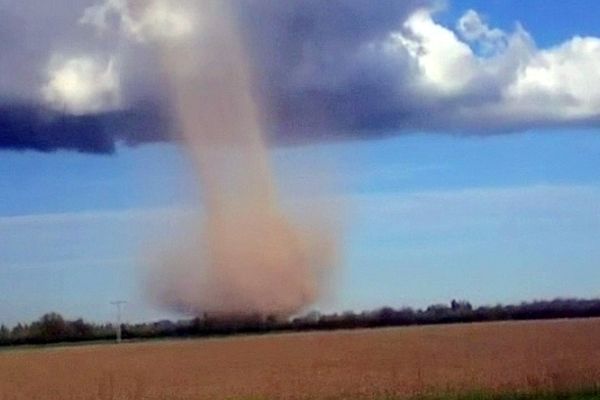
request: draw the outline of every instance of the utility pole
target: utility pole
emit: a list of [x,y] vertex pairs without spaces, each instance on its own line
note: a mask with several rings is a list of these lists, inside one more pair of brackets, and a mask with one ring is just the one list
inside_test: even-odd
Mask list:
[[122,338],[121,331],[121,307],[122,305],[127,303],[128,302],[121,300],[117,300],[119,301],[114,301],[110,303],[115,306],[116,306],[117,310],[117,316],[116,337],[116,341],[117,343],[121,343]]

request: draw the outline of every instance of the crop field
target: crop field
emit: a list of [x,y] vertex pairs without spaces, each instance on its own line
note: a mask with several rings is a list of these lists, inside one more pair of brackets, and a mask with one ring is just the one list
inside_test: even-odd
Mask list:
[[563,392],[595,387],[600,383],[600,319],[536,322],[518,322],[289,334],[135,343],[6,350],[0,352],[0,400],[41,400],[86,399],[93,400],[180,399],[391,399],[448,393]]

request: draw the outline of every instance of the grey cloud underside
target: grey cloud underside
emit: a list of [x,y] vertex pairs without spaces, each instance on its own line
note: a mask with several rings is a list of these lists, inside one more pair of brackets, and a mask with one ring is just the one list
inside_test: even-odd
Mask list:
[[116,149],[116,143],[122,143],[128,145],[135,145],[144,143],[169,140],[167,117],[160,114],[161,110],[154,108],[143,108],[86,115],[71,115],[64,113],[60,113],[38,105],[20,104],[14,104],[6,106],[0,106],[0,148],[18,150],[34,150],[44,152],[49,152],[62,149],[88,153],[113,153]]
[[[256,72],[256,93],[263,100],[269,134],[275,142],[296,143],[342,136],[354,136],[359,131],[377,131],[381,120],[406,113],[392,108],[400,106],[387,86],[386,80],[398,75],[398,71],[384,71],[393,66],[371,65],[366,60],[357,65],[353,57],[358,47],[364,43],[382,37],[401,23],[412,10],[429,2],[421,0],[381,0],[375,6],[368,0],[340,1],[299,0],[275,2],[259,0],[240,0],[235,2],[241,24],[241,33],[245,38]],[[44,83],[39,71],[54,50],[75,54],[86,47],[102,54],[108,47],[76,23],[84,9],[95,1],[61,0],[38,8],[37,2],[9,0],[4,6],[4,17],[0,17],[2,50],[11,56],[14,62],[6,58],[0,61],[0,71],[13,74],[12,79],[0,85],[4,95],[14,98],[0,106],[0,148],[46,150],[65,149],[98,153],[114,151],[116,142],[135,144],[151,141],[173,139],[176,128],[170,125],[165,107],[136,108],[126,104],[126,111],[74,116],[53,111],[36,102],[28,102],[18,98],[19,92],[33,92]],[[122,63],[126,65],[122,82],[126,102],[165,103],[166,92],[158,68],[150,69],[152,53],[132,47]],[[320,71],[317,77],[311,72],[290,83],[290,72],[303,66]],[[327,81],[343,72],[346,82],[335,84]],[[19,27],[25,25],[34,27],[21,36]]]
[[[404,21],[417,9],[431,5],[433,0],[328,0],[290,0],[286,1],[232,0],[238,13],[240,32],[248,51],[255,79],[253,89],[262,106],[267,133],[273,143],[289,144],[342,139],[366,139],[405,132],[432,131],[490,134],[542,127],[578,126],[598,126],[596,114],[567,119],[560,116],[494,112],[494,105],[500,103],[500,85],[484,74],[457,96],[430,92],[414,83],[419,75],[414,57],[402,54],[403,48],[390,55],[379,47],[391,32],[401,29]],[[133,145],[149,142],[177,140],[177,128],[171,122],[167,87],[158,62],[151,49],[121,39],[115,34],[102,38],[90,27],[77,23],[85,9],[101,0],[59,0],[41,3],[31,0],[0,0],[0,148],[47,151],[62,149],[96,153],[114,152],[117,143]],[[122,104],[116,111],[79,115],[53,110],[40,101],[39,91],[47,78],[43,72],[52,54],[78,55],[83,52],[106,58],[116,53],[119,57]]]
[[275,140],[292,143],[341,137],[355,137],[365,135],[376,135],[383,128],[400,128],[413,107],[408,97],[399,96],[396,87],[402,87],[404,77],[410,66],[400,60],[387,60],[361,50],[366,44],[383,40],[390,32],[400,27],[409,14],[418,8],[430,5],[431,1],[411,0],[400,2],[392,0],[379,1],[376,5],[369,1],[351,1],[335,0],[324,2],[318,0],[270,2],[248,0],[240,10],[240,17],[252,60],[257,72],[257,92],[266,104],[270,131]]
[[[335,64],[326,66],[328,73],[333,73],[348,60],[358,45],[388,31],[402,22],[409,11],[424,1],[381,1],[375,8],[370,1],[332,1],[325,3],[313,0],[277,2],[248,0],[239,2],[240,20],[258,71],[263,71],[258,77],[260,82],[257,89],[269,104],[271,134],[284,142],[313,140],[331,127],[331,132],[351,130],[366,125],[374,118],[367,103],[386,95],[376,82],[359,83],[345,88],[322,89],[306,87],[287,88],[286,76],[298,63],[309,62],[317,66],[335,58]],[[9,98],[0,104],[0,148],[48,151],[60,149],[99,153],[114,151],[116,142],[135,144],[173,138],[167,113],[163,107],[129,107],[124,111],[84,115],[71,115],[54,111],[40,104],[19,98],[20,93],[34,92],[43,82],[40,71],[53,50],[73,53],[90,48],[99,52],[106,51],[107,45],[98,42],[90,32],[76,24],[84,9],[95,1],[62,0],[41,5],[37,2],[9,0],[1,4],[0,28],[2,57],[0,67],[4,80],[0,82],[1,95]],[[160,86],[160,72],[148,69],[148,53],[134,48],[124,62],[130,67],[125,73],[124,86],[126,100],[163,103],[166,89]],[[309,60],[305,54],[308,48],[311,55]]]

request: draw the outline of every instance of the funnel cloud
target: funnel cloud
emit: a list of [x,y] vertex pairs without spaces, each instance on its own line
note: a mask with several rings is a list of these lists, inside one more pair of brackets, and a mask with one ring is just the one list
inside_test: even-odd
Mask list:
[[[279,204],[270,166],[259,104],[253,96],[249,64],[237,31],[235,19],[225,2],[213,0],[198,2],[179,2],[175,14],[168,18],[182,18],[181,23],[188,27],[175,34],[161,35],[160,30],[151,30],[149,39],[157,46],[170,95],[177,125],[187,151],[195,166],[202,193],[203,216],[184,234],[183,245],[163,251],[156,259],[149,282],[152,295],[162,304],[180,311],[226,315],[252,314],[286,316],[296,313],[316,299],[319,289],[319,276],[333,261],[334,249],[323,225],[301,228],[288,218]],[[144,20],[154,7],[152,0],[131,3],[131,21]]]

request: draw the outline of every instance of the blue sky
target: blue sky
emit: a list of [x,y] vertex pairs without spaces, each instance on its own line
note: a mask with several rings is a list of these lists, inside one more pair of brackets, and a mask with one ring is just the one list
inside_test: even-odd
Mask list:
[[[301,194],[316,171],[326,171],[327,186],[314,189],[327,201],[344,203],[340,266],[335,272],[331,292],[314,307],[326,310],[359,310],[386,306],[420,306],[459,298],[482,304],[571,296],[598,297],[600,293],[600,137],[597,128],[535,127],[513,133],[488,135],[467,132],[402,133],[385,138],[275,148],[271,156],[284,203],[290,207],[308,207]],[[199,192],[186,156],[175,144],[159,143],[133,147],[120,146],[114,155],[89,155],[60,150],[49,153],[0,150],[0,322],[29,321],[52,309],[70,316],[102,321],[112,319],[114,311],[108,302],[117,299],[129,300],[124,316],[130,321],[177,316],[151,305],[143,295],[141,251],[156,240],[167,240],[173,233],[172,221],[184,218]],[[600,36],[600,29],[595,20],[600,4],[593,1],[571,2],[476,0],[449,2],[449,9],[436,15],[436,20],[449,27],[468,9],[477,9],[490,25],[509,31],[519,20],[541,48],[555,46],[577,35]]]
[[449,0],[448,5],[448,12],[441,15],[440,20],[450,25],[468,9],[473,9],[484,15],[491,24],[506,30],[510,30],[516,22],[521,23],[532,35],[538,44],[544,47],[556,45],[568,38],[576,35],[583,36],[598,36],[600,29],[595,20],[595,16],[600,9],[600,5],[595,2],[587,0],[569,2],[568,4],[558,1],[530,0],[525,2],[521,1],[486,0]]
[[[417,134],[381,140],[276,150],[274,158],[281,186],[288,188],[303,179],[297,165],[319,163],[336,175],[328,195],[345,198],[343,254],[332,296],[319,305],[326,310],[364,309],[386,305],[424,305],[460,297],[482,304],[568,296],[598,296],[600,249],[597,245],[600,233],[600,137],[594,132],[565,131],[504,135],[487,138]],[[122,148],[115,156],[93,156],[73,154],[3,153],[0,163],[0,175],[5,196],[0,204],[3,264],[0,274],[1,312],[7,322],[31,319],[51,308],[69,315],[102,320],[111,318],[110,299],[124,298],[130,301],[128,316],[134,320],[172,315],[147,306],[140,280],[140,254],[145,242],[169,235],[168,222],[190,205],[194,196],[193,180],[185,160],[174,145],[154,145],[132,149]]]

